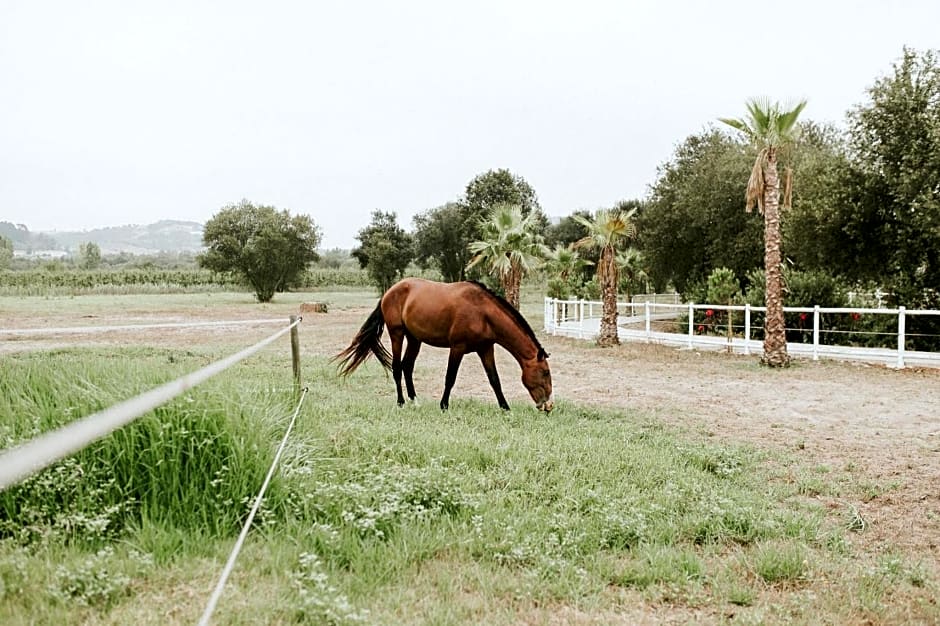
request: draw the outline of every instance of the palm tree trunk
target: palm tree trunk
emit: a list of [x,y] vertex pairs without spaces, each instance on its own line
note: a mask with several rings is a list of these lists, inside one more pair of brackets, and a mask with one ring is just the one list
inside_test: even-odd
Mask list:
[[513,263],[510,269],[507,273],[504,278],[503,288],[505,293],[505,298],[514,308],[519,309],[520,294],[522,270]]
[[617,268],[614,256],[614,250],[612,246],[607,246],[602,250],[599,262],[598,275],[601,282],[603,307],[599,334],[596,345],[603,346],[611,346],[620,344],[617,332]]
[[765,283],[766,313],[763,364],[773,367],[784,367],[789,365],[789,356],[787,352],[785,322],[783,308],[782,262],[779,195],[779,180],[777,170],[776,149],[770,146],[767,153],[767,166],[765,172],[764,202],[765,240]]

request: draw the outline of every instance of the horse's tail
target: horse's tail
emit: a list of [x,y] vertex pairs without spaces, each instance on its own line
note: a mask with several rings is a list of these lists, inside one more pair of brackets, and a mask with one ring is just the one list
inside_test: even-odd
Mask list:
[[384,318],[382,313],[380,301],[373,312],[368,317],[349,346],[333,358],[334,361],[340,359],[339,372],[341,376],[346,377],[356,370],[371,354],[373,353],[386,370],[392,370],[392,358],[390,353],[381,341],[384,324]]

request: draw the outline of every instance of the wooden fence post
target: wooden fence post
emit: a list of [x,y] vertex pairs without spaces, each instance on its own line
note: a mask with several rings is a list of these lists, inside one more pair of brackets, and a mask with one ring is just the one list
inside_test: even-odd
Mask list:
[[[294,381],[294,389],[295,393],[299,393],[301,386],[300,359],[300,351],[298,325],[293,325],[290,332],[292,364]],[[292,314],[289,319],[291,324],[295,324],[298,318]]]

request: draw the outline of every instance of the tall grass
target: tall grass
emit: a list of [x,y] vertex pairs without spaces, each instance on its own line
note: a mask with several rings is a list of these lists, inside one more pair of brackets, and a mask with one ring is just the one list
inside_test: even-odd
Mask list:
[[[20,485],[0,494],[0,537],[12,537],[27,543],[52,533],[68,540],[99,540],[120,535],[127,527],[153,523],[198,530],[211,536],[232,533],[270,464],[273,421],[286,410],[273,396],[255,395],[248,404],[232,383],[193,390]],[[0,387],[0,443],[4,448],[108,406],[205,364],[205,358],[192,353],[154,349],[135,349],[116,353],[97,350],[71,350],[7,357]],[[269,502],[278,500],[276,487]]]

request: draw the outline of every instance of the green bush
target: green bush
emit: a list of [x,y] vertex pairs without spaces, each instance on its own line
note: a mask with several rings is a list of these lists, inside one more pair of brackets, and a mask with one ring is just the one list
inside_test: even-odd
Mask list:
[[52,271],[48,269],[0,272],[0,293],[7,295],[45,295],[65,293],[72,294],[107,291],[127,292],[136,290],[157,289],[165,291],[178,290],[182,291],[209,288],[233,288],[239,285],[231,277],[206,270],[188,269],[170,269],[72,270]]

